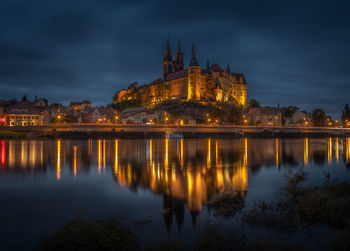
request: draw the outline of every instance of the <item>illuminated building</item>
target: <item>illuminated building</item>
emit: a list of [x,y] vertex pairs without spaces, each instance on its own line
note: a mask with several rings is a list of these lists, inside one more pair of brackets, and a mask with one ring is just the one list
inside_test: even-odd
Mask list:
[[163,66],[163,77],[155,80],[148,85],[138,86],[137,82],[130,84],[128,88],[118,91],[115,95],[114,102],[116,103],[128,100],[134,100],[140,98],[142,102],[149,106],[165,100],[177,99],[192,100],[213,100],[227,102],[235,102],[243,106],[247,104],[247,86],[245,78],[242,73],[232,73],[229,68],[223,69],[217,64],[209,65],[208,61],[206,70],[201,68],[196,58],[194,44],[192,47],[192,54],[188,68],[184,69],[183,57],[183,53],[179,42],[174,61],[171,52],[169,40],[168,40],[164,55]]
[[5,114],[7,118],[7,121],[8,125],[13,126],[33,126],[42,125],[43,123],[43,117],[39,110],[33,105],[29,102],[25,101],[19,101],[21,102],[17,102],[14,104],[9,106],[6,110]]

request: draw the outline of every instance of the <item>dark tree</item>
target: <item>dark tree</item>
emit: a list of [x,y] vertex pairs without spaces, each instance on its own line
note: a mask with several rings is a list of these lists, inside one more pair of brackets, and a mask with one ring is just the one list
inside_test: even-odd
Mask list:
[[324,126],[326,121],[326,113],[322,110],[324,109],[315,109],[312,113],[312,122],[314,126],[319,127]]
[[346,104],[341,116],[342,121],[343,125],[343,126],[348,127],[349,127],[350,119],[350,109],[348,104]]
[[250,110],[250,108],[255,108],[260,107],[260,106],[259,102],[255,99],[250,99],[248,106]]

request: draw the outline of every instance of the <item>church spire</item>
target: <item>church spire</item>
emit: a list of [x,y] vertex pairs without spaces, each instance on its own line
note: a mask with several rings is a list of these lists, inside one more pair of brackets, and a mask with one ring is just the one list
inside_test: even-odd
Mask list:
[[164,61],[172,61],[172,56],[171,52],[170,45],[169,37],[167,38],[166,49],[164,53]]
[[172,56],[171,52],[170,45],[169,37],[167,38],[166,49],[164,53],[163,68],[163,79],[165,80],[168,74],[173,72],[173,65]]
[[181,44],[179,39],[178,42],[178,46],[175,58],[175,66],[174,64],[175,71],[180,71],[184,70],[183,55],[182,51],[181,50]]
[[180,53],[181,53],[181,44],[179,39],[178,42],[178,47],[177,52]]
[[230,71],[229,64],[227,64],[227,73],[230,74]]
[[196,58],[195,53],[195,46],[193,42],[192,49],[192,55],[190,63],[189,67],[190,66],[199,66],[199,64]]

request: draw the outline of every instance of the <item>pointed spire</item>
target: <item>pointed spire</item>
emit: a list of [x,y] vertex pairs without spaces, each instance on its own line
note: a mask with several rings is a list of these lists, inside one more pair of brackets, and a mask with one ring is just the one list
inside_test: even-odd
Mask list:
[[192,49],[192,55],[190,63],[189,67],[190,66],[199,66],[199,64],[196,58],[195,53],[195,46],[193,42]]
[[229,64],[227,64],[227,71],[229,75],[230,73],[230,71]]
[[178,47],[177,52],[180,53],[181,51],[181,44],[179,39],[178,42]]
[[165,52],[164,53],[164,61],[172,61],[172,56],[170,46],[170,42],[169,37],[167,37],[166,48]]

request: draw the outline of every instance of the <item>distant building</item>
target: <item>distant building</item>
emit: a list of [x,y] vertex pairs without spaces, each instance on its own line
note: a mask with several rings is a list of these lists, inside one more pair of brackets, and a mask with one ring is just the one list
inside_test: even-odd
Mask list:
[[7,121],[8,125],[13,126],[32,126],[43,125],[43,116],[39,110],[30,102],[26,101],[20,101],[8,106],[5,112],[5,116],[7,117]]
[[37,99],[37,96],[33,102],[33,105],[38,108],[40,108],[48,106],[48,101],[46,99],[42,98]]
[[248,123],[255,125],[261,125],[276,126],[280,126],[282,125],[281,114],[276,108],[264,107],[260,107],[258,108],[251,108],[248,112],[246,116]]
[[151,123],[149,124],[158,123],[163,123],[168,114],[166,111],[162,110],[155,110],[149,109],[142,107],[137,107],[135,108],[130,108],[123,110],[120,114],[120,122],[123,124],[142,124]]
[[82,110],[86,108],[91,107],[92,105],[90,101],[84,100],[86,101],[78,102],[71,102],[70,104],[70,108],[76,110]]
[[307,113],[303,111],[298,111],[296,112],[292,115],[292,117],[291,122],[296,125],[305,125],[306,122],[310,122],[309,120],[311,119],[308,113]]
[[115,94],[114,101],[116,103],[128,100],[138,100],[149,106],[167,100],[177,99],[194,100],[202,100],[226,102],[232,102],[240,105],[245,106],[247,102],[247,84],[243,73],[232,73],[229,68],[223,69],[217,64],[210,65],[208,61],[206,69],[201,68],[196,58],[194,45],[192,48],[192,54],[190,63],[187,69],[184,68],[183,53],[179,44],[174,60],[173,58],[168,40],[164,55],[163,66],[163,77],[155,80],[151,84],[139,86],[136,81],[129,85],[128,89],[119,91]]
[[88,107],[90,108],[85,108],[83,111],[83,122],[86,123],[110,123],[115,120],[116,113],[114,109],[110,107]]
[[178,125],[182,126],[185,125],[195,126],[196,124],[196,120],[194,119],[190,116],[179,116],[176,120],[175,124]]

